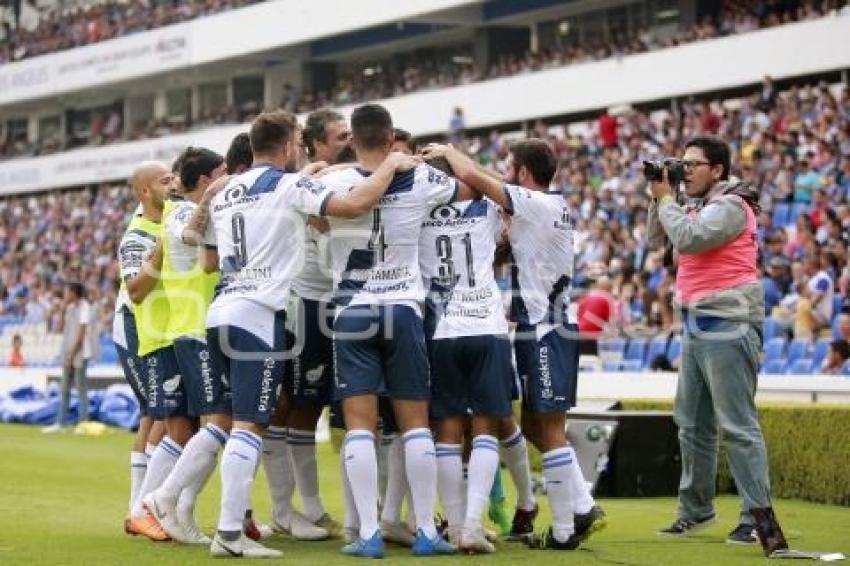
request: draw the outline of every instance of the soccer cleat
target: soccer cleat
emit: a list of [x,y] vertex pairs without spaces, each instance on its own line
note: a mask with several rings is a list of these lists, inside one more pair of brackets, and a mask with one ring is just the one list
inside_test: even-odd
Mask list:
[[759,541],[755,527],[751,524],[741,523],[729,533],[725,542],[731,544],[739,544],[746,545],[759,543]]
[[385,552],[384,541],[380,530],[377,530],[369,540],[363,539],[358,536],[356,540],[344,546],[341,550],[342,553],[351,556],[378,559],[384,558]]
[[494,524],[498,526],[499,533],[503,536],[507,536],[511,534],[512,530],[512,525],[510,521],[504,499],[500,501],[495,501],[491,500],[488,509],[488,517]]
[[517,541],[534,534],[534,523],[539,511],[539,506],[535,504],[534,509],[529,511],[517,508],[514,515],[510,532],[508,536],[508,540]]
[[379,524],[380,529],[383,535],[384,542],[392,543],[407,547],[412,547],[415,541],[415,537],[410,531],[404,523],[390,523],[382,520]]
[[415,540],[412,549],[413,556],[449,555],[457,553],[457,548],[448,542],[438,533],[434,538],[429,538],[420,528],[416,534]]
[[243,520],[243,531],[247,537],[255,541],[264,540],[271,537],[274,533],[274,530],[268,525],[259,522],[254,519],[253,516],[252,510],[247,510],[245,518]]
[[242,533],[235,541],[226,541],[217,533],[211,544],[210,549],[211,555],[215,557],[254,558],[260,559],[269,558],[278,558],[283,557],[283,553],[275,549],[268,548],[250,539]]
[[191,513],[181,514],[178,513],[178,520],[187,538],[183,542],[187,544],[204,545],[211,545],[212,539],[203,533],[197,523],[194,517]]
[[533,535],[522,537],[529,548],[540,550],[558,550],[571,551],[577,549],[581,541],[573,533],[566,541],[560,542],[555,537],[551,526],[543,535]]
[[162,528],[155,518],[151,514],[147,514],[141,518],[130,518],[125,525],[125,531],[134,536],[144,536],[151,540],[156,542],[163,541],[169,541],[170,537]]
[[602,530],[606,527],[607,523],[606,517],[603,509],[595,504],[587,514],[574,514],[575,535],[580,542],[584,542],[593,534]]
[[188,544],[192,544],[196,537],[194,537],[185,531],[177,515],[174,502],[168,501],[162,497],[157,497],[157,492],[155,491],[144,496],[142,502],[144,507],[150,515],[159,525],[162,530],[173,540],[180,543]]
[[314,522],[314,525],[325,530],[328,534],[329,538],[341,538],[343,534],[343,529],[342,524],[335,520],[328,513],[324,513],[318,520]]
[[284,525],[274,520],[271,526],[274,531],[294,538],[298,540],[307,541],[323,540],[327,539],[329,535],[328,531],[312,523],[300,513],[293,510],[290,514],[288,524]]
[[705,529],[716,521],[716,515],[712,515],[696,520],[677,518],[669,527],[659,530],[658,534],[662,536],[679,537],[690,536]]
[[461,531],[459,543],[457,545],[460,552],[468,554],[485,553],[491,553],[495,552],[495,546],[487,538],[482,527],[474,529],[463,527]]

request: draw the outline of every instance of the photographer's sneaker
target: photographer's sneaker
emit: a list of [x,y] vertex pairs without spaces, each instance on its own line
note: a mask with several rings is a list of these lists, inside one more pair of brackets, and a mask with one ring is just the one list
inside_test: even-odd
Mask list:
[[679,537],[690,536],[703,530],[716,522],[716,515],[713,514],[705,518],[694,520],[678,518],[668,527],[658,531],[658,534],[662,536]]
[[744,544],[742,545],[756,544],[759,542],[755,527],[750,524],[741,523],[733,530],[729,534],[726,540],[726,543],[733,544]]
[[224,540],[218,532],[210,545],[210,554],[215,557],[250,558],[282,558],[284,554],[280,551],[266,547],[248,538],[244,533],[240,533],[238,538],[232,541]]

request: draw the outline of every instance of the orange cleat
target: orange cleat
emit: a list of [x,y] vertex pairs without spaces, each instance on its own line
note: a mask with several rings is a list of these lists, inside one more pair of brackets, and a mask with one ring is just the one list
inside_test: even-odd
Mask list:
[[128,518],[125,522],[125,531],[129,534],[135,536],[139,535],[144,536],[153,541],[169,541],[170,537],[161,527],[154,517],[154,516],[148,513],[144,517],[136,519]]

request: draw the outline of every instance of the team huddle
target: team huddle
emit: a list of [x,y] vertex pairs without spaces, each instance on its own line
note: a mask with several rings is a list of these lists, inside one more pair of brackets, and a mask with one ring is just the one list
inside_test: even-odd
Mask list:
[[[350,129],[342,116],[328,109],[312,113],[302,129],[294,115],[282,111],[260,114],[247,134],[236,136],[225,158],[205,148],[187,148],[171,167],[152,161],[137,166],[130,183],[141,204],[122,239],[119,251],[122,285],[116,308],[114,337],[125,373],[142,406],[142,418],[131,457],[131,495],[125,531],[155,540],[209,545],[213,556],[273,558],[283,554],[259,542],[277,533],[305,541],[344,537],[343,554],[383,558],[386,542],[410,547],[414,556],[494,552],[494,535],[481,525],[500,481],[500,461],[504,462],[518,494],[514,516],[501,534],[540,549],[572,550],[606,523],[602,509],[594,502],[565,433],[565,413],[575,402],[578,367],[577,327],[570,320],[568,295],[573,266],[572,224],[563,196],[546,191],[556,171],[556,157],[545,141],[530,139],[513,144],[505,178],[483,168],[452,146],[430,144],[415,154],[409,134],[395,128],[385,108],[370,103],[354,110]],[[346,430],[339,460],[346,512],[341,524],[327,514],[319,493],[315,426],[329,405],[332,426]],[[206,537],[194,519],[195,500],[214,470],[221,451],[222,495],[216,534]],[[541,536],[533,533],[537,514],[526,441],[539,448],[553,524]],[[261,461],[266,470],[273,511],[268,526],[253,519],[251,489]],[[509,273],[510,289],[503,293],[495,274]],[[520,423],[513,416],[512,401],[523,403]],[[446,520],[434,521],[438,498]],[[291,504],[297,488],[302,504],[299,511]]]

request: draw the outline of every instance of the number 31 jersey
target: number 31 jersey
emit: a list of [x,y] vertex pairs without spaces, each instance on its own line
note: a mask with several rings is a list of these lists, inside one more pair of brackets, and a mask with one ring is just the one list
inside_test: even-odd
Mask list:
[[[307,215],[323,215],[325,205],[331,195],[319,181],[268,166],[259,166],[252,169],[230,180],[225,188],[215,195],[210,204],[210,221],[204,243],[218,250],[221,280],[211,307],[207,322],[218,318],[215,312],[245,301],[277,312],[285,308],[293,280],[303,268]],[[239,325],[238,321],[230,322]]]
[[493,264],[497,238],[502,226],[501,216],[496,205],[488,200],[483,199],[438,206],[432,209],[428,217],[423,221],[420,239],[420,265],[427,294],[428,315],[426,327],[433,339],[450,338],[466,336],[507,334],[508,330],[500,291],[494,279]]
[[[457,191],[457,181],[424,163],[409,171],[397,174],[384,195],[369,214],[350,220],[330,218],[331,234],[328,240],[334,284],[334,300],[340,307],[366,304],[406,304],[418,311],[418,303],[424,296],[419,268],[419,239],[422,221],[434,206],[452,201]],[[326,186],[335,192],[345,192],[370,174],[362,169],[353,167],[329,174],[321,179]]]

